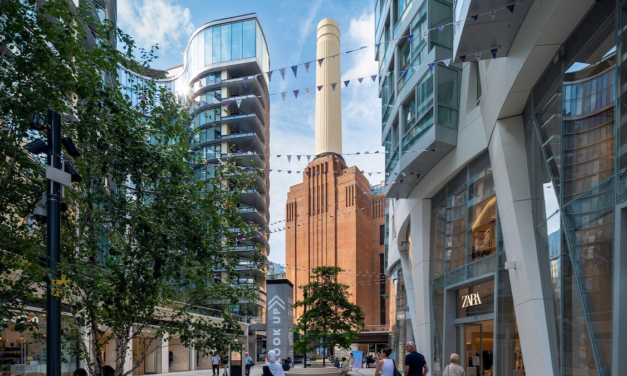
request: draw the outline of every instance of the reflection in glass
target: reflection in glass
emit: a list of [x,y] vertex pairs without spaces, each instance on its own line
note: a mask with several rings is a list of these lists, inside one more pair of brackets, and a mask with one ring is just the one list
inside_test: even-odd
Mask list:
[[495,363],[498,368],[493,375],[505,375],[510,376],[525,375],[525,368],[514,307],[513,297],[511,289],[509,271],[500,270],[499,273],[498,302],[499,306],[497,323],[498,327],[498,334],[495,338],[495,347],[502,350],[498,352],[499,358]]
[[443,203],[437,206],[433,212],[432,223],[432,229],[433,253],[431,256],[432,263],[431,268],[431,272],[432,278],[434,278],[444,274],[446,243],[446,229],[447,225],[446,216],[446,204]]
[[228,61],[232,60],[231,55],[231,29],[232,25],[230,24],[220,26],[221,32],[221,61]]
[[552,89],[547,99],[541,105],[539,110],[535,115],[535,119],[539,132],[544,156],[554,183],[556,191],[559,193],[561,188],[561,181],[560,177],[562,165],[561,160],[561,130],[562,126],[561,121],[561,84],[557,84]]
[[231,56],[232,60],[241,59],[242,57],[242,22],[232,24],[231,30],[232,34],[231,39],[232,37]]
[[447,198],[446,231],[446,250],[447,270],[453,270],[465,264],[466,246],[466,229],[467,195],[466,185],[464,185]]
[[470,181],[468,202],[470,247],[469,262],[477,260],[490,255],[496,252],[496,192],[491,168],[488,168]]
[[221,42],[221,27],[216,27],[211,30],[213,30],[212,35],[212,63],[218,63],[222,61],[221,56],[221,50],[220,46]]
[[255,56],[255,46],[256,42],[255,27],[256,22],[252,20],[243,22],[243,58],[246,58]]

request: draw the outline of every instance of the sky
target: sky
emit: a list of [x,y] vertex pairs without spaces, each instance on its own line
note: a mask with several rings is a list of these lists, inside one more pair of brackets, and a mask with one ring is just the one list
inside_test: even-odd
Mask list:
[[[205,23],[218,19],[251,13],[257,13],[268,43],[271,70],[287,67],[316,59],[316,28],[319,21],[325,18],[334,18],[340,25],[341,52],[366,46],[370,47],[357,52],[341,56],[342,80],[351,80],[348,87],[342,86],[342,128],[344,153],[384,151],[381,140],[381,105],[376,84],[369,77],[378,73],[378,66],[374,58],[374,0],[247,0],[227,1],[205,0],[118,0],[118,26],[134,38],[138,46],[146,48],[159,44],[158,59],[151,65],[155,68],[164,69],[182,64],[184,51],[192,33]],[[297,100],[293,97],[292,90],[315,86],[315,70],[312,63],[308,75],[302,66],[298,66],[298,79],[287,68],[284,82],[278,72],[271,78],[270,93],[288,92],[284,102],[279,94],[272,97],[270,109],[270,154],[299,155],[314,154],[315,88],[308,98],[302,89]],[[303,157],[299,163],[294,156],[289,164],[285,157],[270,156],[270,223],[285,220],[285,204],[289,187],[302,182],[302,174],[279,173],[275,170],[304,170],[308,161]],[[357,166],[366,172],[384,172],[384,154],[345,156],[348,166]],[[285,231],[271,233],[269,260],[285,264]],[[365,174],[372,184],[377,184],[383,180],[385,174]],[[271,230],[283,228],[284,222],[271,226]],[[361,84],[356,81],[360,77],[366,77]]]

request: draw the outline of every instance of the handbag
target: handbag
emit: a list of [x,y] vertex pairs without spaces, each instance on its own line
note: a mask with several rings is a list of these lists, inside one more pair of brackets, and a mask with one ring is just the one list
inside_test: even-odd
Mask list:
[[393,360],[394,368],[394,375],[392,376],[403,376],[397,368],[395,361],[396,360]]

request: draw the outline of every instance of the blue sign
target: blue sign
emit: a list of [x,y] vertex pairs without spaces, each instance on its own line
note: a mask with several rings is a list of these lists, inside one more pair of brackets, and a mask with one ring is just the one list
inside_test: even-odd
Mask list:
[[363,351],[352,351],[352,352],[354,359],[353,368],[362,368],[363,360]]

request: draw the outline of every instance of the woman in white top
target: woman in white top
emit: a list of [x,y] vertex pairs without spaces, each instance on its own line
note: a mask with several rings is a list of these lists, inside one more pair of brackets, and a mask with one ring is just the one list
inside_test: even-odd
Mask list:
[[394,360],[390,359],[391,349],[387,348],[381,350],[380,354],[382,359],[378,361],[375,373],[375,376],[394,376],[395,363]]
[[353,368],[354,363],[355,359],[353,354],[351,351],[349,362],[349,370],[352,370]]
[[460,358],[458,354],[453,353],[450,357],[450,361],[451,363],[446,367],[444,371],[443,376],[465,376],[465,372],[462,366],[459,365],[460,361]]

